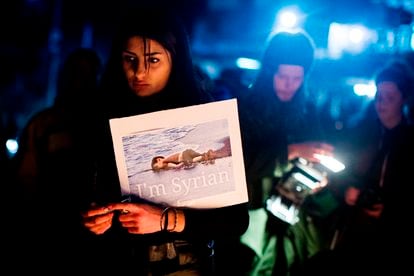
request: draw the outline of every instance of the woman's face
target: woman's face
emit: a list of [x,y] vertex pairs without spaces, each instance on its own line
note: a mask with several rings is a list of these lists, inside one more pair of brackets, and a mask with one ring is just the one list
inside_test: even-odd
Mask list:
[[304,68],[299,65],[292,65],[280,64],[278,68],[273,77],[273,87],[276,94],[280,101],[285,102],[290,101],[294,96],[303,83],[304,79]]
[[377,90],[375,98],[375,108],[379,118],[384,126],[388,128],[391,128],[395,126],[401,121],[402,117],[404,103],[404,99],[398,87],[395,83],[387,81],[383,81],[377,85]]
[[130,88],[137,96],[144,97],[153,95],[163,90],[167,84],[172,68],[171,54],[156,41],[151,39],[147,39],[147,46],[145,50],[143,38],[137,36],[133,36],[127,42],[126,47],[122,53],[122,60],[123,70],[127,79]]

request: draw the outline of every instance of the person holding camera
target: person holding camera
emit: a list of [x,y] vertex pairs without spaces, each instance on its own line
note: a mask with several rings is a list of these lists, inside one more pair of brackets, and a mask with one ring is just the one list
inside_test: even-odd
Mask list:
[[411,103],[413,95],[413,75],[411,67],[403,60],[393,59],[377,71],[375,78],[377,91],[374,100],[365,117],[355,128],[350,130],[350,135],[347,139],[350,145],[351,154],[350,165],[347,169],[347,176],[343,180],[348,183],[344,196],[344,210],[336,244],[332,251],[320,255],[302,268],[303,274],[316,273],[328,273],[334,275],[366,274],[370,275],[381,274],[385,271],[392,271],[396,275],[405,274],[412,269],[407,255],[400,253],[411,249],[414,244],[410,228],[406,228],[407,220],[412,215],[412,196],[414,192],[414,183],[412,179],[412,165],[407,161],[414,153],[414,126],[409,121],[406,107]]
[[[288,232],[292,227],[286,222],[279,223],[278,218],[272,216],[265,208],[266,199],[273,193],[277,193],[275,186],[289,170],[294,160],[300,157],[312,162],[318,162],[314,154],[333,155],[334,147],[324,139],[324,132],[318,112],[307,86],[307,82],[314,60],[315,47],[312,38],[302,30],[296,33],[280,32],[271,35],[268,41],[261,60],[261,67],[248,93],[240,98],[239,106],[246,174],[249,191],[250,225],[247,232],[242,236],[241,242],[248,248],[246,253],[254,256],[251,266],[247,268],[251,274],[262,273],[275,273],[279,275],[287,275],[294,262],[299,262],[319,249],[320,244],[311,242],[310,235],[304,235],[299,238],[298,231],[288,238]],[[308,231],[311,226],[303,220],[298,228]],[[258,233],[263,234],[264,243],[259,245],[256,241],[262,239],[257,237]]]

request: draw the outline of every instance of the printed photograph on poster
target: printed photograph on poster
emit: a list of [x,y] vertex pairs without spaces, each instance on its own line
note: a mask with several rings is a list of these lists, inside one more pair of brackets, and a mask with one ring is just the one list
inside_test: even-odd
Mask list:
[[242,203],[248,200],[244,168],[236,99],[228,100],[128,117],[111,119],[110,124],[122,193],[126,197],[137,198],[156,203],[179,207],[207,208],[220,207]]

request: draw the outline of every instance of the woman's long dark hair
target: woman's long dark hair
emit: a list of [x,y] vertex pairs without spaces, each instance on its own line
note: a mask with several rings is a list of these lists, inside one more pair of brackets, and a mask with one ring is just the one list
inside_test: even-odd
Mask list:
[[[120,186],[112,183],[117,183],[118,177],[116,170],[115,158],[108,119],[137,115],[145,113],[203,103],[210,101],[207,93],[202,90],[199,82],[196,77],[191,57],[187,34],[179,18],[168,11],[161,8],[150,9],[144,8],[129,12],[119,26],[119,31],[113,41],[111,52],[101,79],[100,91],[101,95],[100,116],[98,124],[98,137],[95,147],[97,147],[97,178],[96,182],[101,184],[96,185],[97,202],[108,202],[119,200]],[[172,68],[169,80],[164,90],[153,95],[145,97],[139,97],[129,88],[122,64],[122,54],[129,39],[135,36],[139,36],[145,39],[154,39],[170,52],[172,61]]]
[[[127,14],[119,27],[119,31],[113,42],[112,48],[107,65],[102,77],[101,87],[104,99],[104,108],[108,116],[113,117],[125,116],[178,107],[207,102],[211,100],[206,92],[201,89],[200,83],[195,73],[190,50],[188,36],[184,26],[179,17],[169,10],[160,8],[144,8],[132,11]],[[127,81],[122,68],[122,52],[125,48],[126,43],[132,36],[139,36],[144,39],[152,39],[157,41],[166,49],[170,52],[172,60],[172,70],[169,80],[165,89],[159,93],[148,97],[141,97],[137,96],[129,89]]]

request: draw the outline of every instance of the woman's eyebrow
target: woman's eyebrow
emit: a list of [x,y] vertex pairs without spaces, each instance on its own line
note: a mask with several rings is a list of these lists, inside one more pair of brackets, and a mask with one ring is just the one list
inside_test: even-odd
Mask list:
[[128,54],[136,56],[136,53],[132,52],[128,50],[123,50],[124,53],[128,53]]
[[148,56],[160,54],[162,54],[162,52],[148,52],[150,53],[146,53],[143,55]]
[[[154,52],[145,53],[144,56],[150,56],[160,54],[162,54],[162,52],[158,51]],[[131,55],[137,56],[136,53],[133,52],[128,50],[123,50],[123,52]]]

